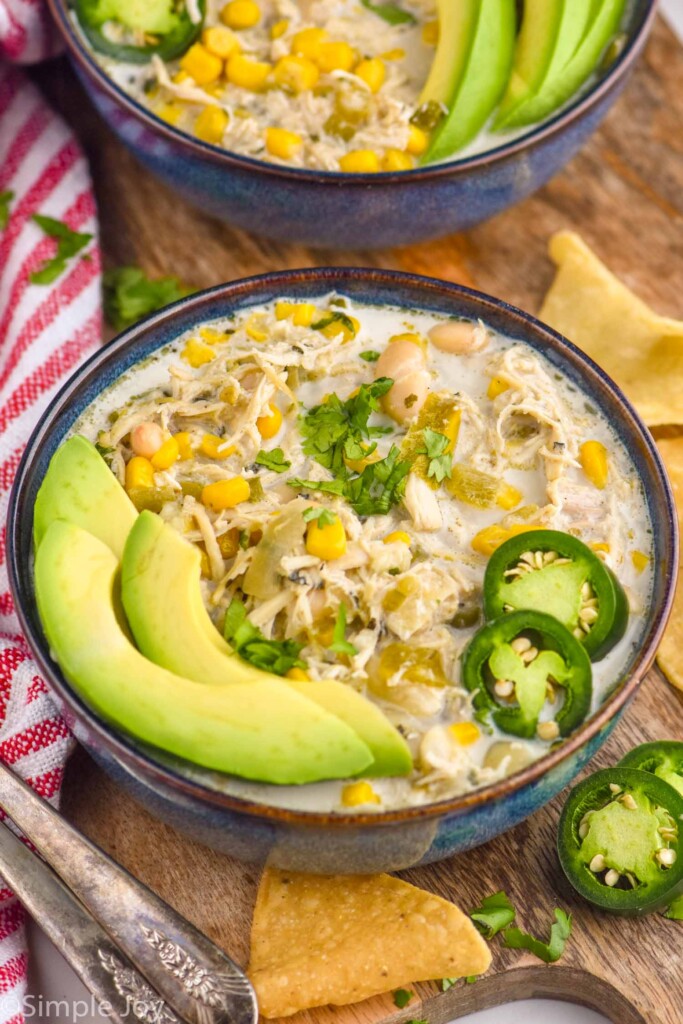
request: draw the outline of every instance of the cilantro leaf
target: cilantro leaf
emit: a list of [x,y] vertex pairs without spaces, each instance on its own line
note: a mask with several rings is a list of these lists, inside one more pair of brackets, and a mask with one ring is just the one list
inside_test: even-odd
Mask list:
[[428,1024],[430,1023],[426,1020],[422,1019],[423,1020],[412,1019],[405,1023],[408,1024]]
[[369,363],[374,363],[378,361],[380,357],[380,353],[374,350],[367,350],[360,353],[360,358],[365,361]]
[[342,402],[337,395],[331,395],[327,401],[307,411],[300,421],[304,453],[313,458],[336,477],[345,477],[348,473],[344,459],[346,442],[359,443],[385,433],[385,428],[368,426],[370,415],[379,410],[379,400],[392,388],[393,382],[390,378],[380,378],[369,385],[362,385],[356,395]]
[[92,234],[75,232],[62,222],[53,218],[34,213],[32,219],[43,231],[46,235],[57,241],[57,249],[54,257],[45,260],[41,267],[29,275],[32,283],[45,285],[51,283],[63,273],[67,266],[68,260],[78,254],[92,239]]
[[346,632],[347,614],[346,604],[340,604],[338,613],[333,632],[333,641],[328,650],[335,653],[355,656],[358,652],[356,647],[345,639]]
[[144,317],[190,294],[192,290],[188,288],[175,277],[169,276],[153,279],[148,278],[142,269],[136,266],[124,266],[106,271],[103,276],[104,310],[106,320],[115,329],[120,331],[134,324]]
[[390,25],[409,24],[413,24],[417,21],[412,14],[404,10],[396,4],[389,2],[372,3],[372,0],[361,0],[362,5],[367,9],[378,15]]
[[505,928],[512,924],[516,916],[515,911],[508,897],[504,891],[500,891],[482,900],[481,905],[469,913],[478,930],[489,940]]
[[15,195],[13,191],[9,190],[0,191],[0,230],[3,230],[7,225],[9,221],[10,211],[10,204]]
[[683,921],[683,895],[679,896],[673,901],[664,914],[664,917],[670,920],[679,921]]
[[321,330],[335,323],[339,323],[344,328],[352,334],[356,334],[356,328],[353,322],[349,316],[339,311],[331,311],[319,320],[311,325],[311,330]]
[[300,489],[306,491],[318,491],[338,495],[342,495],[344,491],[344,480],[320,481],[312,481],[294,477],[287,481],[288,485],[295,489]]
[[226,641],[231,644],[238,655],[258,668],[283,676],[293,667],[306,668],[306,663],[298,657],[304,645],[291,640],[278,641],[265,638],[259,629],[249,621],[244,604],[238,599],[234,598],[227,609],[223,630]]
[[452,453],[446,452],[450,444],[450,438],[425,426],[423,433],[424,446],[418,449],[417,454],[425,454],[429,460],[427,474],[428,478],[434,478],[439,484],[446,478],[450,478],[452,473]]
[[406,1007],[413,997],[414,993],[411,991],[404,989],[399,989],[393,992],[394,1004],[398,1009],[402,1009]]
[[515,927],[508,928],[503,934],[503,943],[506,948],[527,950],[546,963],[553,963],[559,960],[564,952],[567,941],[571,935],[572,921],[571,916],[559,908],[554,911],[555,921],[551,928],[549,943],[543,942]]
[[405,491],[406,479],[411,467],[409,462],[400,458],[400,450],[393,444],[386,458],[366,466],[360,475],[348,481],[345,493],[350,504],[359,516],[385,515],[400,501]]
[[311,507],[303,511],[302,516],[305,522],[317,521],[319,528],[328,525],[332,525],[337,522],[338,518],[336,514],[325,508],[315,508]]
[[455,985],[458,979],[454,978],[442,978],[439,982],[440,987],[442,992],[447,991]]
[[262,450],[256,455],[255,463],[277,473],[281,473],[287,470],[291,466],[291,462],[286,460],[282,449],[278,447],[268,451]]

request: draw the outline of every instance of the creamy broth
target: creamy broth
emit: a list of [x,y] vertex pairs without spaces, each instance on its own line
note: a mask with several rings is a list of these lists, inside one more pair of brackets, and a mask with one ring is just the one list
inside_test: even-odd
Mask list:
[[[248,614],[268,638],[299,640],[309,678],[342,680],[375,702],[408,741],[416,765],[410,778],[370,779],[376,801],[360,805],[365,811],[428,803],[493,783],[514,768],[510,755],[492,767],[491,746],[502,741],[514,744],[507,753],[531,762],[549,749],[549,742],[506,735],[474,714],[471,694],[462,685],[459,658],[483,620],[467,623],[461,614],[481,607],[481,585],[488,557],[477,549],[477,538],[490,526],[523,523],[572,533],[599,552],[626,590],[631,612],[626,634],[603,660],[593,663],[593,710],[616,685],[640,636],[652,582],[652,538],[648,512],[634,466],[612,428],[579,391],[535,351],[480,324],[469,325],[480,349],[458,355],[437,349],[428,336],[437,325],[454,323],[431,312],[362,306],[336,295],[315,298],[315,309],[294,300],[248,310],[190,331],[104,392],[73,428],[96,442],[124,485],[133,429],[152,422],[164,431],[189,437],[189,457],[154,475],[160,515],[204,552],[203,595],[218,629],[232,598],[245,599]],[[457,411],[460,425],[452,461],[505,485],[509,501],[478,507],[449,493],[448,478],[435,490],[413,469],[405,492],[385,514],[358,515],[343,496],[286,484],[292,478],[323,483],[333,474],[303,450],[302,417],[334,393],[344,402],[362,385],[370,385],[385,360],[375,361],[403,335],[410,335],[428,376],[428,392]],[[267,566],[278,578],[274,596],[261,599],[241,591],[270,522],[293,509],[325,508],[345,528],[346,552],[330,561],[308,553],[304,523],[277,564]],[[292,787],[264,786],[201,771],[219,789],[264,803],[306,809],[344,811],[345,781]],[[252,500],[218,511],[202,503],[202,486],[238,475],[250,481]],[[376,438],[379,456],[401,447],[420,416],[421,398],[402,423],[379,410],[369,421],[388,430]],[[580,445],[588,439],[603,443],[609,458],[608,484],[600,490],[587,478],[579,462]],[[331,631],[342,603],[348,612],[345,639],[356,649],[355,655],[330,653]],[[396,648],[423,653],[426,662],[403,662],[390,674],[381,655]],[[288,466],[281,474],[256,463],[259,453],[279,449]],[[257,423],[270,416],[271,403],[277,406],[283,421],[274,437],[262,437]],[[204,435],[215,435],[232,454],[219,459],[201,454]],[[475,726],[465,745],[453,741],[449,727],[460,722]],[[491,380],[505,380],[506,388],[492,398]],[[541,718],[550,721],[557,708],[548,701]],[[399,530],[411,541],[385,540]],[[191,777],[196,770],[184,764],[181,771]],[[439,518],[425,521],[427,507]],[[334,312],[340,319],[322,327]]]

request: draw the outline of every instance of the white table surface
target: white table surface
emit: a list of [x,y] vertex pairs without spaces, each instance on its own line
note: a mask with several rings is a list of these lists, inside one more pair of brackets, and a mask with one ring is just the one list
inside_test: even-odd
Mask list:
[[[97,1024],[106,1019],[97,1012],[88,993],[59,954],[36,926],[32,924],[29,933],[31,961],[29,1021],[34,1024]],[[462,1024],[562,1024],[609,1024],[603,1016],[580,1007],[543,1000],[532,1000],[493,1010],[477,1013],[467,1018]],[[683,0],[660,0],[662,10],[683,39]]]

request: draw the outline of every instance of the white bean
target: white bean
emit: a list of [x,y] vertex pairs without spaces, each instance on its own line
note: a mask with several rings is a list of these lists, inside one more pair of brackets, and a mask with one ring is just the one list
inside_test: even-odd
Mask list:
[[431,377],[425,369],[411,371],[396,379],[394,385],[384,397],[383,402],[385,412],[400,424],[413,418],[418,414],[426,400]]
[[390,343],[381,355],[375,366],[375,378],[387,377],[396,381],[409,372],[423,369],[425,365],[425,355],[422,349],[416,344],[410,341],[402,339]]
[[136,455],[145,457],[149,459],[156,453],[163,443],[165,439],[164,433],[161,427],[155,423],[147,421],[139,424],[135,427],[131,433],[131,446]]
[[488,332],[481,324],[468,321],[449,321],[435,325],[428,333],[430,340],[435,347],[444,352],[461,355],[470,354],[481,350],[488,344],[489,338]]

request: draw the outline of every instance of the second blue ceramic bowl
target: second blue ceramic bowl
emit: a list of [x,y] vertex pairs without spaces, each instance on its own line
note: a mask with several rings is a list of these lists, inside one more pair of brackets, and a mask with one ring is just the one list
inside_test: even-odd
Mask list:
[[622,90],[647,39],[655,16],[656,0],[634,0],[629,17],[626,44],[618,59],[590,90],[552,119],[516,140],[478,156],[405,172],[357,175],[286,168],[232,153],[198,140],[160,120],[118,88],[93,59],[68,14],[68,0],[49,0],[50,9],[65,39],[73,65],[88,94],[110,126],[143,163],[199,208],[253,233],[316,247],[374,248],[408,244],[470,228],[523,199],[542,186],[566,164],[596,128]]
[[[63,388],[29,442],[17,474],[9,509],[7,558],[13,597],[25,634],[69,726],[97,761],[151,811],[204,843],[243,859],[289,869],[325,873],[367,873],[397,870],[438,860],[488,841],[532,814],[568,785],[606,739],[651,664],[673,600],[678,553],[677,527],[671,491],[654,442],[632,407],[610,379],[580,351],[534,319],[500,301],[460,287],[410,275],[375,270],[325,269],[272,274],[226,285],[187,298],[129,330],[89,360]],[[363,303],[429,309],[444,315],[481,319],[495,329],[537,349],[610,421],[632,457],[646,496],[653,528],[655,578],[640,636],[610,696],[576,733],[521,773],[467,795],[424,806],[373,814],[330,814],[280,809],[230,796],[213,774],[197,768],[190,775],[173,758],[155,755],[99,719],[68,684],[52,659],[37,616],[32,573],[32,509],[49,461],[82,412],[112,383],[146,357],[197,325],[285,295],[301,302],[321,297],[335,291]]]

